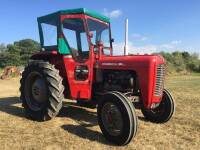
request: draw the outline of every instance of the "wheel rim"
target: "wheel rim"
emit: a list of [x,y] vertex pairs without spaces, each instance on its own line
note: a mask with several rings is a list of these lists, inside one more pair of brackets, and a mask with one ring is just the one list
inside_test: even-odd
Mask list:
[[41,103],[45,102],[47,97],[46,90],[46,86],[44,81],[41,77],[37,77],[33,83],[32,86],[32,95],[34,99],[35,100],[39,103]]
[[45,82],[40,73],[36,72],[31,72],[27,77],[25,81],[25,86],[24,90],[25,94],[25,98],[27,103],[30,108],[31,109],[35,111],[41,110],[44,106],[47,100],[47,87]]
[[102,111],[101,116],[103,124],[108,133],[113,136],[117,136],[121,134],[123,127],[123,122],[122,115],[118,108],[117,107],[117,106],[110,102],[107,103],[106,102],[102,108]]
[[157,117],[160,116],[161,116],[165,113],[166,107],[167,96],[164,92],[163,94],[163,97],[161,102],[160,102],[159,106],[154,109],[153,109],[150,111],[153,115]]
[[161,102],[158,107],[155,107],[157,108],[150,110],[152,111],[150,112],[156,116],[161,116],[165,111],[165,106],[164,108],[165,104],[164,102]]

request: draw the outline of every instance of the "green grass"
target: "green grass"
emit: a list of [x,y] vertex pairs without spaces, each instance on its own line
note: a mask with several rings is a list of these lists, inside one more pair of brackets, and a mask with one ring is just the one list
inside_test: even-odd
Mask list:
[[179,136],[177,140],[178,141],[182,140],[181,144],[185,145],[184,149],[188,149],[185,147],[190,146],[187,148],[192,149],[199,149],[200,147],[198,144],[200,143],[199,138],[200,140],[200,116],[200,74],[192,74],[194,75],[186,76],[174,76],[168,77],[166,84],[167,88],[171,89],[170,90],[173,94],[174,98],[176,101],[176,112],[172,123],[174,127],[174,131],[176,136],[176,132]]

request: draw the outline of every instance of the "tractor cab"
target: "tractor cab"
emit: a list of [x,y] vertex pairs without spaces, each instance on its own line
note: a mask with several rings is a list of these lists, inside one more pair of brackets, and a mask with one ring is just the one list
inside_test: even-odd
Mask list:
[[[68,82],[71,92],[70,96],[74,99],[91,99],[92,93],[94,74],[93,69],[95,64],[95,60],[101,58],[102,55],[111,56],[112,54],[112,44],[109,18],[95,12],[88,10],[84,8],[76,9],[64,10],[60,11],[44,16],[38,18],[38,22],[40,39],[42,49],[44,52],[46,58],[48,53],[55,53],[62,57],[62,58],[58,60],[63,60],[65,67],[61,69],[61,73],[63,77],[67,77]],[[69,68],[64,72],[65,68]],[[56,66],[63,66],[63,64],[59,64],[61,65]],[[59,62],[55,60],[57,63]]]
[[46,16],[40,17],[38,19],[39,30],[41,45],[44,51],[56,51],[61,54],[67,55],[71,55],[75,60],[80,62],[89,59],[90,50],[93,49],[96,53],[99,47],[104,46],[104,51],[106,55],[111,55],[112,47],[110,27],[110,23],[107,17],[85,9],[81,8],[79,9],[73,9],[60,11]]

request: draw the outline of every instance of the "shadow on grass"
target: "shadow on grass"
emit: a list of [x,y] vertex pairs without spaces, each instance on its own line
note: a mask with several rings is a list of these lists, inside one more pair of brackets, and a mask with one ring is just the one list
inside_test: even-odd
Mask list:
[[94,141],[107,145],[113,146],[113,144],[107,141],[101,133],[87,128],[83,125],[65,125],[61,126],[61,128],[72,134],[73,134],[81,138],[91,140],[89,141]]
[[[87,127],[91,126],[95,126],[98,125],[97,120],[97,116],[96,112],[88,111],[87,108],[81,107],[75,103],[71,102],[64,102],[63,105],[63,107],[60,112],[58,116],[59,117],[68,117],[74,119],[75,121],[82,122],[87,122]],[[21,99],[20,101],[19,97],[7,97],[5,98],[0,98],[0,111],[3,112],[16,116],[21,117],[26,117],[25,112],[24,112],[22,107],[19,107],[21,104]],[[139,119],[143,121],[148,121],[143,117],[138,116],[138,120]],[[19,106],[15,106],[18,105],[20,105]]]
[[88,110],[86,109],[88,108],[81,107],[75,103],[65,102],[63,103],[63,107],[60,112],[58,116],[59,117],[67,117],[71,118],[80,123],[83,122],[87,122],[87,126],[94,126],[98,125],[97,120],[97,116],[96,112],[92,112]]
[[[74,102],[74,104],[72,103],[64,102],[64,106],[61,110],[58,116],[59,117],[68,117],[73,119],[76,121],[80,121],[87,122],[91,124],[91,126],[93,126],[97,125],[97,116],[95,112],[92,112],[88,111],[84,108],[78,107]],[[0,111],[14,116],[23,117],[27,117],[25,114],[23,107],[21,107],[21,100],[18,98],[20,97],[8,97],[4,98],[0,98]]]
[[138,116],[138,119],[145,122],[149,122],[150,121],[145,118],[146,117],[140,116]]
[[22,103],[21,102],[19,99],[19,97],[8,97],[4,98],[0,98],[0,111],[3,112],[16,116],[21,117],[25,117],[23,110],[23,109],[24,108],[20,107],[14,105]]
[[72,134],[73,134],[81,138],[90,140],[91,141],[95,141],[104,144],[109,145],[114,145],[106,140],[101,132],[95,131],[88,128],[89,127],[97,126],[98,125],[97,118],[97,113],[94,111],[90,111],[86,109],[88,108],[80,107],[78,104],[74,103],[66,102],[65,104],[64,102],[64,106],[61,110],[59,117],[67,117],[71,118],[77,122],[78,124],[79,125],[75,125],[69,124],[71,125],[65,125],[61,126],[61,128]]

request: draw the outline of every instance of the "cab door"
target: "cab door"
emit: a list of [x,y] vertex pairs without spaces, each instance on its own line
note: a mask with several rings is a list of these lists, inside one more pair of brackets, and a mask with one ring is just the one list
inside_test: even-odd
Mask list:
[[86,30],[85,25],[84,19],[78,18],[66,18],[63,22],[63,33],[68,46],[72,56],[72,58],[68,57],[69,55],[64,56],[65,67],[66,69],[71,95],[72,98],[77,99],[90,99],[91,97],[92,86],[93,76],[93,65],[94,57],[92,51],[93,47],[90,47],[89,40]]

